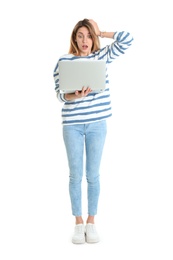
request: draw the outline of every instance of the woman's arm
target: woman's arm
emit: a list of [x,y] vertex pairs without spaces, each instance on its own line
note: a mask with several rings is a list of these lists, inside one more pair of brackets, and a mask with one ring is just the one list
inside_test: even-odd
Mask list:
[[90,22],[93,26],[95,30],[97,36],[108,38],[110,38],[114,40],[110,45],[106,45],[103,49],[102,47],[99,52],[97,57],[103,59],[104,59],[109,63],[110,63],[118,57],[126,52],[126,51],[131,45],[133,40],[134,40],[132,36],[129,32],[123,31],[105,32],[101,32],[98,25],[94,20],[90,19]]
[[113,38],[115,32],[107,32],[105,31],[101,32],[98,26],[98,25],[94,20],[90,19],[89,20],[89,21],[93,26],[95,30],[97,36],[99,36],[103,38],[105,37],[106,38]]

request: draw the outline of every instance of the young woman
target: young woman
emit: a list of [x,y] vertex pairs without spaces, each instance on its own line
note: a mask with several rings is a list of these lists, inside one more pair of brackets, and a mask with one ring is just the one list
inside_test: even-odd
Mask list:
[[[72,243],[82,243],[86,242],[91,243],[99,242],[99,236],[97,232],[94,220],[95,216],[97,213],[100,190],[99,170],[107,131],[106,120],[112,115],[111,110],[111,101],[109,87],[109,82],[108,73],[106,76],[106,90],[100,93],[92,92],[92,89],[84,86],[82,91],[76,91],[72,93],[61,94],[59,90],[59,61],[64,60],[73,60],[82,59],[83,61],[88,60],[98,60],[105,59],[107,68],[108,68],[110,63],[117,59],[121,55],[131,46],[133,39],[130,33],[124,31],[118,32],[101,32],[96,22],[91,19],[85,19],[78,22],[75,26],[72,32],[71,37],[69,53],[60,57],[54,70],[55,89],[58,98],[60,102],[63,102],[62,115],[63,137],[66,150],[70,174],[69,175],[69,190],[71,202],[72,213],[75,217],[75,225],[74,234],[72,238]],[[85,147],[86,163],[86,170],[88,209],[88,216],[86,220],[86,225],[84,225],[84,221],[82,215],[82,195],[81,185],[83,174],[83,163],[84,149]],[[107,45],[103,48],[100,48],[100,38],[104,37],[113,39],[111,44]]]

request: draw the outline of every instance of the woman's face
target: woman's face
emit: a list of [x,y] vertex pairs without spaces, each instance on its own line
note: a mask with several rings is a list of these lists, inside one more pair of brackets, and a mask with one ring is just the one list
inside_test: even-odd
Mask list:
[[80,28],[79,28],[76,34],[76,41],[79,49],[80,55],[81,56],[88,56],[91,52],[93,41],[90,34],[88,29],[86,27],[82,27]]

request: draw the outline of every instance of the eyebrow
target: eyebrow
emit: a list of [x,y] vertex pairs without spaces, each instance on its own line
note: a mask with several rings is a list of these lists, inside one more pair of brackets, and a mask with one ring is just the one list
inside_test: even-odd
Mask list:
[[[82,32],[78,32],[78,34],[82,34],[83,36],[83,33]],[[91,35],[89,32],[88,35]]]

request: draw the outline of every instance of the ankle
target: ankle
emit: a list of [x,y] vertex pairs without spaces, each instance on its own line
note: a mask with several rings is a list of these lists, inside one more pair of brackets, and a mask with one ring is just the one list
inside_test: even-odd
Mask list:
[[88,223],[93,224],[95,223],[94,220],[94,216],[88,216],[86,223],[86,224],[90,224]]
[[75,220],[76,225],[80,224],[84,224],[84,222],[81,216],[77,217],[76,218],[76,222]]

